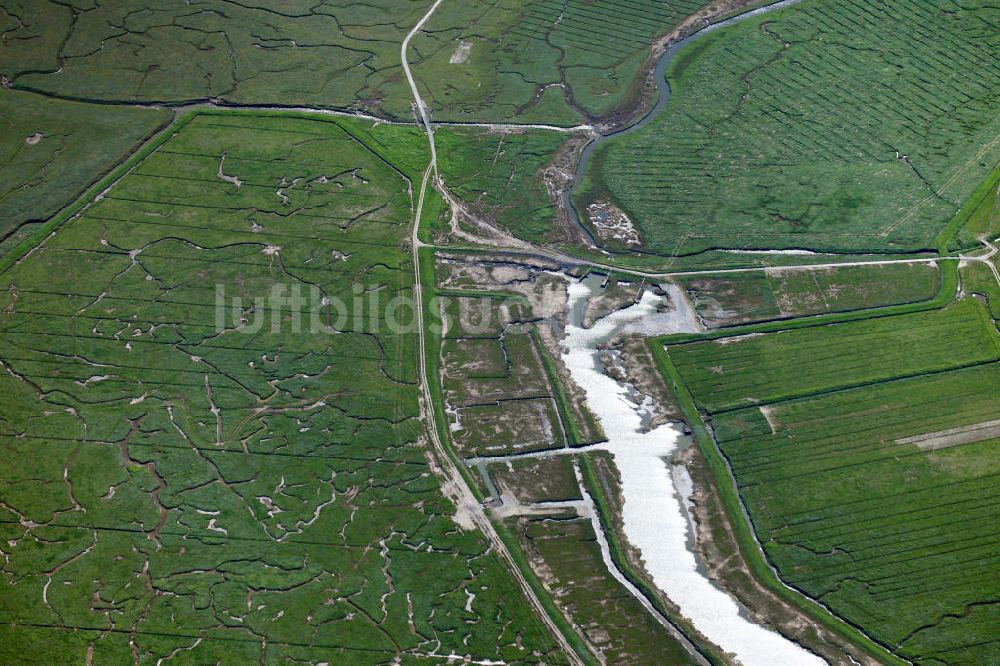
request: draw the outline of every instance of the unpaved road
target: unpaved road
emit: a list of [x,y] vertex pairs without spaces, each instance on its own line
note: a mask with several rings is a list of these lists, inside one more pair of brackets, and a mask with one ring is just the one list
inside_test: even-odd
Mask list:
[[427,380],[426,351],[423,304],[423,286],[421,282],[419,228],[427,187],[431,177],[437,173],[437,160],[433,129],[409,66],[407,52],[410,41],[423,27],[444,0],[436,0],[403,41],[401,49],[401,61],[414,98],[416,107],[427,134],[431,155],[431,161],[424,173],[418,196],[412,231],[415,308],[419,358],[418,367],[421,391],[421,413],[441,472],[460,512],[466,514],[486,537],[526,596],[539,618],[548,629],[571,663],[583,666],[582,660],[556,625],[516,564],[512,556],[443,444],[437,430],[433,406],[433,397]]
[[986,238],[980,240],[989,250],[985,255],[961,255],[961,262],[973,262],[985,264],[989,269],[1000,286],[1000,272],[993,260],[1000,250]]

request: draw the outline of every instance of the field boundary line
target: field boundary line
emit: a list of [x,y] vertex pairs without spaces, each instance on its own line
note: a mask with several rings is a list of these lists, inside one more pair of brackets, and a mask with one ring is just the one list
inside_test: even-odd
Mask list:
[[[559,263],[564,266],[584,268],[614,276],[631,278],[638,277],[650,279],[670,279],[693,276],[710,275],[740,274],[761,271],[770,268],[789,270],[827,269],[902,264],[939,264],[943,262],[959,261],[961,257],[949,254],[945,255],[914,257],[914,253],[900,254],[898,259],[881,259],[793,264],[745,266],[718,268],[670,270],[657,271],[607,264],[590,258],[577,256],[559,250],[536,246],[529,249],[485,247],[462,245],[449,246],[424,243],[424,245],[446,252],[459,254],[500,255],[518,256]],[[844,258],[865,256],[861,254],[844,254]]]
[[[419,121],[399,119],[344,107],[332,107],[301,105],[263,104],[241,104],[202,98],[183,101],[126,101],[106,100],[76,96],[56,94],[32,87],[14,86],[13,91],[45,98],[95,106],[148,109],[173,111],[177,115],[196,110],[297,112],[366,120],[381,124],[417,127],[422,125]],[[495,122],[468,120],[431,121],[436,126],[478,127],[487,129],[517,131],[527,129],[544,130],[565,133],[589,132],[595,128],[590,124],[565,125],[542,123],[521,123],[514,121]]]
[[901,381],[906,381],[929,377],[994,365],[1000,363],[1000,357],[991,359],[925,371],[893,376],[887,378],[838,386],[830,389],[782,397],[767,401],[761,401],[756,403],[713,410],[704,410],[705,415],[716,416],[730,414],[749,409],[755,409],[763,407],[773,407],[816,398],[821,398],[840,393],[871,387],[875,387]]
[[[935,240],[941,253],[947,253],[947,246],[951,244],[966,225],[972,215],[985,200],[989,196],[1000,187],[1000,163],[998,163],[991,173],[985,178],[964,203],[960,209],[952,219],[938,235]],[[957,252],[975,247],[974,245],[963,246],[959,245]]]

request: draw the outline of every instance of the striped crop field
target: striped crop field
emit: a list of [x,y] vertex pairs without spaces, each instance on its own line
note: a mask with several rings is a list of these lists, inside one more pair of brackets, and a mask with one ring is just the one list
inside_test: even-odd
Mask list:
[[900,656],[921,664],[985,664],[1000,661],[1000,644],[995,631],[1000,614],[1000,428],[1000,349],[996,325],[982,301],[969,297],[940,310],[693,343],[668,345],[668,354],[685,381],[728,463],[759,541],[784,582],[812,597]]
[[749,20],[696,41],[681,51],[668,72],[675,93],[666,110],[649,126],[604,144],[589,167],[590,187],[577,198],[580,211],[593,201],[610,199],[626,212],[640,228],[651,252],[688,255],[712,248],[798,248],[852,251],[903,251],[936,247],[937,237],[1000,159],[1000,43],[996,38],[996,6],[984,0],[956,4],[950,0],[809,0],[783,10]]
[[1000,403],[1000,364],[993,364],[875,385],[764,408],[749,408],[716,417],[713,422],[719,444],[729,460],[759,538],[784,581],[804,591],[903,656],[925,663],[994,664],[1000,657],[1000,641],[988,640],[998,620],[996,599],[1000,592]]
[[968,298],[941,310],[735,337],[671,346],[669,352],[699,405],[710,413],[789,399],[902,376],[929,373],[1000,359],[1000,338],[984,305],[974,298]]
[[572,49],[570,64],[585,62],[593,66],[593,56],[615,62],[625,59],[648,46],[658,33],[688,17],[707,3],[700,0],[626,0],[622,2],[596,2],[584,0],[542,0],[528,3],[522,23],[511,32],[530,40],[541,40]]

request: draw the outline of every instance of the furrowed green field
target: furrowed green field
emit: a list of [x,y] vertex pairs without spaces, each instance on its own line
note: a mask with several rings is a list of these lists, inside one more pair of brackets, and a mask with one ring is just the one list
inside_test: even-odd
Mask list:
[[670,354],[695,398],[706,411],[713,412],[778,401],[901,376],[927,373],[1000,359],[1000,337],[986,309],[979,301],[969,298],[942,310],[737,337],[731,337],[670,347]]
[[744,22],[696,41],[679,53],[668,74],[675,94],[663,114],[642,130],[606,143],[589,167],[589,188],[578,196],[577,209],[608,198],[621,207],[641,229],[648,249],[661,254],[691,254],[711,248],[800,248],[841,251],[906,251],[937,248],[939,234],[1000,160],[1000,44],[996,39],[996,7],[983,0],[957,4],[950,1],[809,0],[793,7]]
[[1000,643],[989,640],[995,626],[995,600],[1000,591],[997,555],[1000,550],[997,476],[1000,471],[1000,430],[995,423],[999,407],[1000,366],[992,364],[915,379],[903,380],[774,406],[766,419],[758,408],[734,412],[714,419],[718,440],[730,461],[759,537],[784,580],[823,602],[905,656],[927,663],[993,663],[1000,655]]
[[0,334],[0,548],[5,592],[0,598],[2,661],[153,662],[173,656],[197,663],[324,661],[341,664],[399,663],[452,654],[523,663],[562,663],[562,658],[480,532],[459,528],[428,462],[419,417],[415,335],[389,327],[378,309],[336,313],[335,299],[407,296],[413,287],[412,260],[405,243],[413,213],[412,182],[428,159],[420,131],[321,118],[199,114],[95,203],[1,277]]
[[985,664],[1000,660],[1000,641],[996,640],[1000,511],[997,478],[1000,473],[1000,351],[996,324],[980,301],[968,297],[941,310],[667,347],[668,353],[697,402],[729,464],[757,536],[783,581],[817,600],[901,656],[922,664]]

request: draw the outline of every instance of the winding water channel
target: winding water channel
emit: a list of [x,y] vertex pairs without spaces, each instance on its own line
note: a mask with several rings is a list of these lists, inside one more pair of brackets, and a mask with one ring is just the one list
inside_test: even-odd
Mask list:
[[657,101],[647,114],[635,123],[625,128],[596,136],[583,150],[577,167],[573,185],[563,193],[565,207],[574,223],[595,245],[599,245],[591,232],[590,228],[580,220],[579,214],[572,202],[582,184],[593,153],[601,145],[609,140],[621,137],[638,131],[656,120],[665,109],[671,97],[671,91],[666,75],[671,63],[681,49],[710,33],[762,14],[772,12],[802,2],[802,0],[779,0],[779,1],[706,26],[670,46],[659,59],[653,71],[653,79],[657,88]]
[[707,579],[692,550],[693,536],[685,507],[687,500],[684,486],[667,460],[684,443],[681,434],[670,424],[644,432],[642,407],[634,403],[627,388],[607,375],[600,359],[599,346],[625,331],[647,335],[697,330],[695,316],[676,286],[667,287],[672,307],[664,312],[661,298],[648,291],[637,304],[609,315],[590,328],[582,328],[582,307],[600,288],[600,280],[587,280],[569,283],[569,319],[563,344],[562,358],[576,384],[585,390],[587,407],[598,417],[609,441],[596,447],[611,452],[619,472],[624,501],[622,514],[625,536],[639,551],[653,581],[705,637],[747,666],[782,664],[795,666],[818,665],[826,662],[790,640],[749,620],[739,603]]

